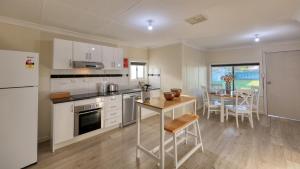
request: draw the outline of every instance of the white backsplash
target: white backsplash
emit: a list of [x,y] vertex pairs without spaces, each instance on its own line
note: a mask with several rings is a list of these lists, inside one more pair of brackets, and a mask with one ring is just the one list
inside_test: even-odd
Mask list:
[[[139,87],[138,86],[138,82],[130,82],[129,77],[125,75],[128,74],[128,69],[125,69],[121,71],[119,70],[104,71],[100,70],[86,70],[82,69],[84,70],[54,70],[53,69],[52,74],[58,75],[89,74],[121,74],[124,76],[120,77],[91,77],[69,78],[51,78],[51,87],[50,91],[53,92],[63,92],[67,91],[71,93],[73,95],[87,93],[91,93],[98,92],[98,84],[102,82],[115,83],[119,85],[119,90],[130,89]],[[149,83],[151,79],[152,84],[153,82],[153,87],[160,87],[160,78],[159,76],[155,76],[153,77],[149,77]],[[152,73],[161,73],[159,72],[155,71]]]
[[67,91],[71,92],[72,95],[76,94],[89,93],[98,92],[98,84],[102,82],[110,82],[118,84],[120,90],[129,88],[128,87],[128,80],[129,80],[127,76],[124,76],[120,77],[94,77],[74,78],[52,78],[51,81],[51,92],[60,92]]
[[60,92],[67,91],[71,92],[72,95],[76,94],[89,93],[98,92],[98,84],[102,82],[109,82],[118,84],[120,90],[130,88],[129,83],[129,77],[125,75],[129,73],[127,69],[121,70],[123,71],[117,70],[106,71],[98,70],[81,69],[75,70],[77,69],[73,70],[52,70],[52,74],[59,75],[81,74],[121,74],[124,76],[120,77],[91,77],[69,78],[51,78],[51,92]]

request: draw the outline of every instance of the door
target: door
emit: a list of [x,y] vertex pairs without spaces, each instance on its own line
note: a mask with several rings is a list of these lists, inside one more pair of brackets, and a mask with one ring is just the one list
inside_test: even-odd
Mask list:
[[53,46],[53,69],[72,69],[72,65],[73,49],[73,42],[71,41],[59,39],[54,39]]
[[300,92],[299,88],[300,80],[300,51],[290,51],[286,52],[266,53],[266,72],[267,90],[266,88],[267,94],[267,109],[269,115],[277,116],[286,118],[300,120],[300,106],[299,102],[300,98]]
[[124,59],[123,54],[123,49],[121,48],[115,48],[114,60],[115,64],[114,62],[115,69],[122,69],[123,67],[123,57]]
[[22,168],[33,163],[37,161],[37,142],[38,102],[38,87],[29,87],[27,88],[20,88],[0,89],[0,131],[1,140],[0,149],[0,168],[6,169],[13,168]]
[[1,76],[0,84],[0,88],[18,87],[29,86],[37,86],[38,84],[39,61],[37,53],[24,52],[12,51],[4,50],[0,50],[0,78]]
[[74,110],[74,106],[73,102],[68,102],[66,103],[54,104],[53,111],[53,140],[54,144],[60,143],[61,142],[66,141],[73,138],[74,134],[74,113],[73,108]]
[[112,47],[102,46],[102,55],[104,67],[104,69],[114,69],[114,48]]
[[90,48],[88,43],[74,42],[73,43],[73,57],[74,61],[89,61],[90,59]]

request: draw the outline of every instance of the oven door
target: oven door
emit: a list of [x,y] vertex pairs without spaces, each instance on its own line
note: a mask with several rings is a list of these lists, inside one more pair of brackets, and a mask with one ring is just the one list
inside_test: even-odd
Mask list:
[[101,128],[101,108],[97,109],[85,111],[75,113],[75,118],[74,135],[77,136],[91,131],[96,130]]

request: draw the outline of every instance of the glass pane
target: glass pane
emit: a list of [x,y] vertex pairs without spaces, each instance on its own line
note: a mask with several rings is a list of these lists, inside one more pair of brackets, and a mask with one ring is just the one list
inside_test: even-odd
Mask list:
[[252,65],[250,66],[235,66],[234,69],[235,80],[234,81],[235,85],[235,89],[250,89],[252,85],[253,86],[259,87],[259,67],[258,65]]
[[[222,76],[229,75],[227,74],[232,74],[232,66],[221,66],[219,67],[212,67],[211,70],[211,90],[216,91],[216,90],[225,89],[225,83],[223,79],[222,81]],[[233,85],[234,84],[231,84],[231,89]]]
[[133,80],[137,79],[137,75],[136,72],[137,66],[133,65],[131,65],[130,68],[130,76],[131,80]]
[[140,78],[144,78],[144,66],[137,66],[137,78],[142,79]]

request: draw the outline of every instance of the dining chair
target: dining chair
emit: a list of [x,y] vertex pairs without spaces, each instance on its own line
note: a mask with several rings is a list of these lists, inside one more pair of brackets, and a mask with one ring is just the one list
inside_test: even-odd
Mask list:
[[256,86],[252,86],[251,88],[253,92],[254,97],[253,102],[253,112],[255,112],[257,116],[258,121],[259,119],[259,110],[260,94],[260,88]]
[[241,116],[243,120],[244,116],[248,117],[251,127],[252,129],[253,127],[253,119],[252,115],[253,99],[253,92],[252,90],[248,90],[240,89],[235,92],[235,105],[226,105],[226,120],[228,120],[228,115],[231,115],[235,117],[236,119],[236,124],[237,128],[239,128],[238,117]]
[[220,112],[221,104],[219,101],[220,100],[212,99],[211,99],[207,89],[207,87],[203,86],[200,88],[202,89],[203,105],[203,116],[205,115],[205,111],[207,106],[208,116],[207,114],[207,119],[209,119],[211,111],[212,112]]
[[219,91],[223,90],[223,85],[221,84],[211,84],[210,87],[210,91],[218,93]]

